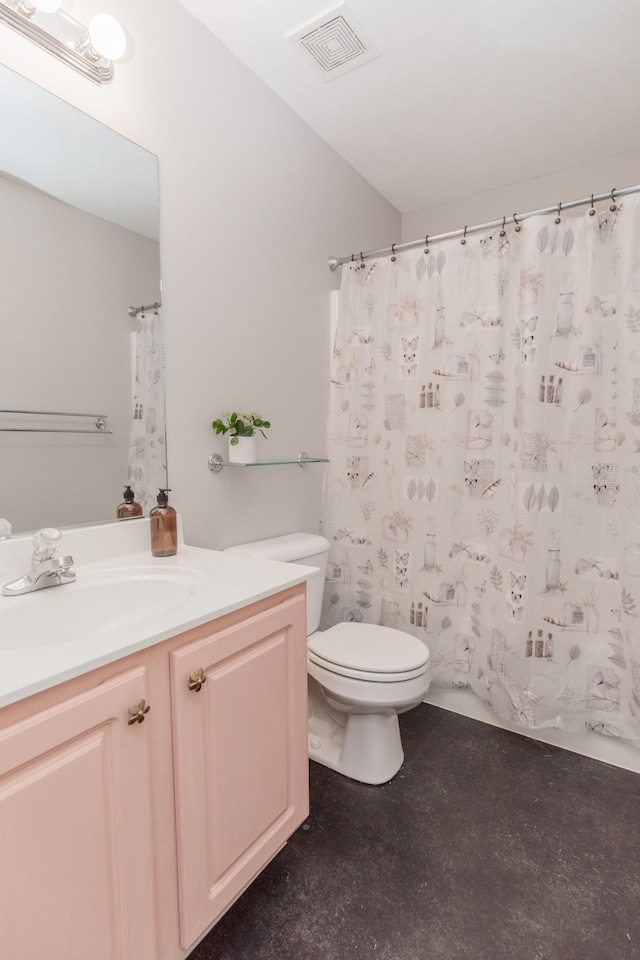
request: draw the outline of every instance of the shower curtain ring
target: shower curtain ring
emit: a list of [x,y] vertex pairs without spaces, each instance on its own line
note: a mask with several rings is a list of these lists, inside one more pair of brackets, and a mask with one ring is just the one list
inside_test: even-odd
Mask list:
[[614,193],[616,188],[614,187],[611,191],[611,199],[612,203],[610,207],[610,212],[615,212],[617,209],[617,205],[615,202]]
[[396,243],[392,243],[391,248],[392,255],[391,257],[391,261],[394,262],[396,261],[395,244]]
[[360,259],[361,263],[360,264],[361,268],[364,268],[365,266],[363,252],[360,252]]
[[520,232],[521,230],[521,225],[517,219],[517,216],[515,212],[513,215],[513,219],[515,226],[515,232]]
[[561,223],[561,218],[560,216],[562,204],[560,203],[559,202],[557,211],[557,215],[555,219],[555,224],[557,225]]
[[506,234],[505,226],[506,218],[507,217],[503,216],[502,228],[501,228],[499,236],[503,238]]
[[594,196],[592,192],[591,197],[591,206],[589,212],[589,216],[594,216],[596,212],[594,206]]
[[461,240],[461,245],[465,245],[467,241],[466,240],[467,229],[469,228],[465,224],[463,236]]
[[425,239],[425,247],[424,254],[428,254],[430,253],[429,246],[429,239],[428,234]]

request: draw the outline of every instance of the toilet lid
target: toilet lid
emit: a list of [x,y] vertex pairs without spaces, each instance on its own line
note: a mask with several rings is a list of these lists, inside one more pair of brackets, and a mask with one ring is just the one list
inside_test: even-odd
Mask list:
[[[428,663],[419,668],[407,671],[386,673],[358,670],[335,664],[325,660],[310,651],[308,654],[307,667],[309,675],[314,677],[322,683],[324,676],[327,672],[341,676],[363,681],[379,683],[399,683],[427,676],[429,669]],[[323,671],[322,676],[317,672],[316,667]]]
[[356,671],[377,674],[402,674],[412,671],[420,671],[429,661],[429,651],[426,645],[413,636],[394,629],[372,624],[347,622],[338,624],[326,631],[313,634],[308,641],[309,656],[318,663],[323,662]]

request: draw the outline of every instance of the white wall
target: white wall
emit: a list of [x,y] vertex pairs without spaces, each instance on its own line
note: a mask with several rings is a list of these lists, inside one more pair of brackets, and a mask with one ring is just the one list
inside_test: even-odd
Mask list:
[[[155,302],[160,290],[158,243],[82,211],[12,179],[0,176],[0,248],[2,255],[0,382],[0,408],[106,414],[111,434],[0,432],[0,514],[12,523],[14,533],[52,526],[57,526],[113,519],[126,482],[132,407],[132,378],[131,335],[136,323],[127,315],[130,304]],[[3,427],[91,430],[91,420],[2,416]]]
[[328,340],[329,290],[339,282],[326,265],[328,255],[381,245],[400,231],[400,215],[285,105],[174,0],[74,0],[73,13],[83,19],[100,8],[118,17],[131,37],[131,48],[110,85],[99,88],[1,25],[1,61],[159,156],[163,298],[166,323],[169,479],[174,506],[183,513],[186,541],[213,547],[299,529],[317,530],[322,473],[319,467],[228,468],[216,476],[207,469],[208,454],[225,449],[209,422],[229,407],[257,408],[274,423],[269,439],[260,445],[263,458],[295,457],[302,448],[313,454],[324,453]]
[[460,199],[403,215],[401,234],[403,242],[463,228],[465,224],[470,225],[496,220],[503,216],[510,217],[515,213],[544,208],[555,204],[610,191],[614,187],[620,188],[640,183],[640,149],[527,180],[509,184],[498,189]]

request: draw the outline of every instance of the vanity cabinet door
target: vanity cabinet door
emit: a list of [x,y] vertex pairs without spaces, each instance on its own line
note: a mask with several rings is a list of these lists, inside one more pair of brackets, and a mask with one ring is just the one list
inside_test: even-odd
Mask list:
[[145,697],[145,669],[137,668],[123,673],[84,693],[5,728],[0,735],[0,951],[3,957],[56,960],[87,958],[97,960],[156,960],[153,872],[148,757],[148,726],[153,723],[152,714],[143,722],[129,723],[129,709]]
[[171,652],[171,674],[177,821],[181,944],[186,949],[224,912],[308,815],[306,608],[303,593],[236,624]]

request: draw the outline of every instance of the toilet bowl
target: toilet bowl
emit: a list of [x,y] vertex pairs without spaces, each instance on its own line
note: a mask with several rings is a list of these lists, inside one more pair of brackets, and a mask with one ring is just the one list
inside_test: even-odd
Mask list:
[[[424,699],[430,684],[430,660],[428,647],[416,638],[401,631],[373,624],[348,622],[338,624],[325,631],[318,631],[324,582],[323,575],[308,582],[307,597],[307,665],[309,680],[309,718],[308,733],[310,758],[351,778],[369,784],[385,783],[397,773],[404,758],[397,715],[415,707]],[[282,560],[318,567],[324,572],[330,545],[325,538],[308,534],[291,534],[227,548],[231,551],[251,556]]]
[[429,651],[425,645],[414,637],[399,631],[371,624],[349,622],[339,624],[324,632],[316,632],[308,639],[309,709],[309,751],[310,757],[354,779],[371,784],[385,783],[399,771],[404,758],[397,715],[417,706],[424,698],[430,683]]

